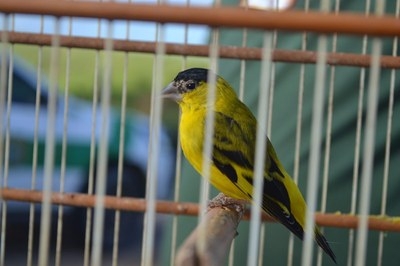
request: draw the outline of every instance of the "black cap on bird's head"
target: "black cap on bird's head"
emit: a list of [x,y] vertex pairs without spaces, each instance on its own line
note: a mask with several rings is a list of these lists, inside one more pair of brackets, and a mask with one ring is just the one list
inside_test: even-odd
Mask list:
[[196,82],[200,82],[202,81],[207,82],[209,70],[204,68],[191,68],[186,70],[185,70],[178,73],[179,74],[175,77],[174,81],[184,80],[185,81],[192,80]]
[[198,85],[203,83],[207,83],[208,80],[209,70],[204,68],[191,68],[186,70],[179,72],[173,81],[164,88],[162,92],[162,96],[166,98],[170,98],[178,102],[182,100],[182,95],[186,93],[194,90]]

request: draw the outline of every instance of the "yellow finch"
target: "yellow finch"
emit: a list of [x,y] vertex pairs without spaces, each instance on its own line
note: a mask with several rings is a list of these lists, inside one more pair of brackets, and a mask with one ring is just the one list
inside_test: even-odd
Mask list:
[[[240,101],[232,88],[222,77],[216,76],[215,102],[211,107],[215,113],[212,155],[210,159],[211,163],[210,183],[226,195],[236,199],[253,200],[253,172],[257,122],[254,116],[244,103]],[[207,81],[210,70],[199,68],[192,68],[179,73],[171,83],[162,91],[163,97],[173,99],[179,104],[181,111],[180,128],[180,140],[183,153],[196,170],[201,173],[203,157],[203,144],[205,137],[205,123],[207,111],[207,94],[209,87]],[[304,198],[296,185],[279,160],[275,151],[268,138],[266,137],[267,145],[266,149],[262,206],[263,210],[285,226],[299,238],[303,240],[305,222],[306,204]],[[319,229],[315,227],[315,239],[319,246],[336,262],[335,255]]]

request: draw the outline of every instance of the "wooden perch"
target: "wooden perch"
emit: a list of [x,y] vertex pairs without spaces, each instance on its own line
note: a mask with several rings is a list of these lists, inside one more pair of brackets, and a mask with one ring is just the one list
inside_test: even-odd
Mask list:
[[236,229],[242,217],[245,210],[246,201],[232,199],[221,193],[208,204],[208,210],[203,219],[203,220],[185,241],[178,251],[175,262],[176,266],[182,266],[223,265],[224,262],[232,241],[237,234]]

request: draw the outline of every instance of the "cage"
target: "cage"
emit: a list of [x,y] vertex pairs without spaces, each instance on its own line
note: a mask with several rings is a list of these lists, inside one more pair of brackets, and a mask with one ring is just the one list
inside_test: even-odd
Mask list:
[[[400,242],[399,197],[400,186],[398,172],[400,129],[398,37],[400,33],[400,1],[349,1],[307,0],[245,1],[225,0],[205,3],[201,1],[89,1],[1,0],[0,4],[1,20],[0,141],[1,212],[0,265],[225,265],[332,265],[336,264],[313,242],[313,224],[319,226],[335,254],[338,265],[397,265],[400,259],[397,249]],[[215,152],[215,128],[226,134],[236,134],[215,122],[215,112],[204,112],[202,117],[193,118],[202,130],[201,175],[196,172],[182,153],[178,127],[181,115],[177,104],[162,98],[161,92],[183,69],[209,68],[225,79],[257,118],[250,181],[241,176],[252,188],[252,202],[245,203],[223,198],[205,179],[213,177],[216,160],[207,161]],[[282,164],[298,186],[307,203],[308,211],[304,211],[304,241],[300,240],[259,208],[266,193],[264,176],[270,156],[265,135],[271,140]],[[218,92],[219,78],[209,73],[205,79],[208,84],[207,103],[212,105]],[[280,191],[291,194],[288,198],[288,213],[302,207],[291,203],[293,191],[284,186]],[[224,186],[237,183],[228,177]]]

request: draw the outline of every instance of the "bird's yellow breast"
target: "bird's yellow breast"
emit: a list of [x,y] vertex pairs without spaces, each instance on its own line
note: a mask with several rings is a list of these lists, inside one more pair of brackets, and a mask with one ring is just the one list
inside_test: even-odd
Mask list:
[[[204,108],[189,108],[182,110],[182,114],[179,128],[180,132],[180,139],[182,151],[187,159],[197,172],[204,176],[202,171],[203,163],[203,153],[205,129],[206,109]],[[250,200],[250,197],[241,190],[224,175],[220,171],[214,164],[210,157],[210,168],[209,181],[213,186],[226,195],[234,198]],[[248,193],[252,193],[251,189],[249,189]],[[185,108],[185,106],[181,106],[181,108]]]
[[202,163],[203,143],[204,127],[204,120],[201,116],[196,116],[190,113],[182,112],[181,120],[179,129],[180,131],[180,140],[182,149],[185,155],[196,170],[200,172],[201,167]]

